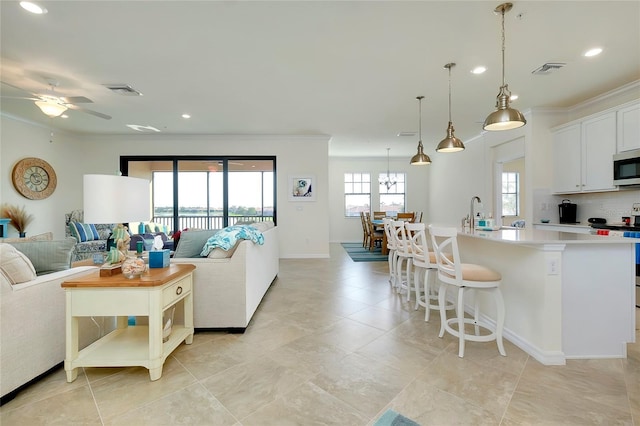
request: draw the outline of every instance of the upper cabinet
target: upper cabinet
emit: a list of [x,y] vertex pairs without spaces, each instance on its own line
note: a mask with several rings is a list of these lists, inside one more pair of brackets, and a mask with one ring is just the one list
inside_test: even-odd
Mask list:
[[618,153],[635,149],[640,149],[640,102],[636,102],[636,103],[620,109],[617,112],[617,149]]
[[553,192],[560,194],[587,192],[600,192],[617,190],[613,183],[613,173],[612,158],[616,151],[616,111],[595,115],[580,121],[557,128],[553,133]]

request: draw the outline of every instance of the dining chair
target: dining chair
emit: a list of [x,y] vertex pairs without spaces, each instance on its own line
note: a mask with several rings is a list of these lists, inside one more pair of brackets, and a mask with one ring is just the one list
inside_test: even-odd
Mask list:
[[361,223],[363,231],[363,247],[366,248],[368,247],[368,243],[369,231],[367,225],[367,223],[365,217],[365,212],[360,212]]
[[[502,278],[500,273],[482,265],[462,263],[459,252],[457,237],[457,229],[453,227],[442,227],[429,225],[432,245],[436,253],[436,263],[438,271],[438,278],[441,282],[438,293],[441,322],[439,337],[443,337],[445,331],[459,338],[459,358],[464,357],[465,341],[486,342],[495,340],[500,354],[506,356],[502,338],[505,315],[504,302],[500,288]],[[480,307],[476,292],[485,292],[493,296],[496,312],[495,325],[480,321]],[[447,288],[457,288],[457,305],[455,318],[447,319],[445,307]],[[467,293],[474,297],[474,307],[473,318],[465,318],[465,298]],[[474,325],[475,334],[468,334],[465,329],[465,324]],[[480,327],[490,331],[489,334],[480,335]],[[445,255],[445,250],[450,251],[450,255]]]
[[401,220],[408,221],[412,222],[414,219],[414,213],[412,212],[403,212],[397,214],[397,220]]
[[414,213],[414,218],[413,223],[418,223],[422,222],[423,213],[422,211],[418,211]]
[[376,220],[381,220],[386,217],[386,212],[382,211],[374,211],[373,214],[373,219]]
[[381,246],[384,236],[383,231],[376,229],[376,227],[371,220],[370,214],[366,211],[365,216],[367,222],[367,226],[369,230],[369,251],[373,251],[379,242]]

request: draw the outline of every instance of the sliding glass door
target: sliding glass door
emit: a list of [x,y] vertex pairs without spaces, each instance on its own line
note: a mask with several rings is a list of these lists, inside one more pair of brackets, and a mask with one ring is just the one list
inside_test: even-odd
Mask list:
[[121,171],[125,175],[150,179],[152,187],[152,196],[153,216],[150,220],[167,226],[172,232],[189,228],[194,229],[218,229],[234,224],[261,221],[276,221],[276,206],[275,157],[121,157]]

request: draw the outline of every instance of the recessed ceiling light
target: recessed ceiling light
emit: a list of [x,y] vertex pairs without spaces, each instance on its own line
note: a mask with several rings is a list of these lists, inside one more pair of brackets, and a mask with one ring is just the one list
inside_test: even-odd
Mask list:
[[64,118],[68,118],[70,117],[66,114],[63,114],[59,117]]
[[511,94],[510,98],[508,98],[512,101],[514,101],[518,99],[520,97],[516,94]]
[[591,57],[599,55],[602,51],[604,49],[600,48],[594,48],[585,52],[584,55],[586,57]]
[[191,115],[186,113],[184,114],[182,114],[182,118],[187,119],[191,118]]
[[26,1],[21,1],[20,4],[21,7],[31,13],[38,14],[45,14],[47,13],[47,9],[40,6],[35,3],[30,2]]
[[474,74],[480,74],[484,73],[487,69],[486,67],[482,66],[478,66],[473,69],[470,71]]

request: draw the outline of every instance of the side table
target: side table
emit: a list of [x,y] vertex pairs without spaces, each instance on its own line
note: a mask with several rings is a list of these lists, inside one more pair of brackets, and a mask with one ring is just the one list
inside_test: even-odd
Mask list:
[[[100,277],[98,272],[61,283],[66,293],[66,352],[64,366],[67,376],[67,382],[73,382],[77,377],[77,367],[109,367],[142,366],[148,369],[151,381],[158,380],[161,376],[164,362],[173,350],[183,342],[192,344],[194,331],[193,315],[192,274],[196,266],[189,264],[172,264],[166,268],[152,268],[138,278],[128,279],[120,274],[108,277]],[[78,316],[117,316],[117,329],[82,350],[78,352]],[[176,320],[167,341],[163,343],[163,312],[180,301],[184,302],[184,316],[181,324]],[[148,316],[148,325],[128,326],[128,316]]]

